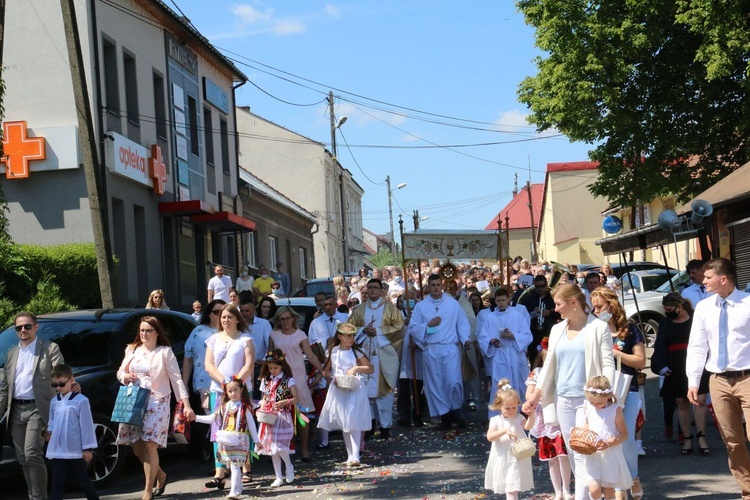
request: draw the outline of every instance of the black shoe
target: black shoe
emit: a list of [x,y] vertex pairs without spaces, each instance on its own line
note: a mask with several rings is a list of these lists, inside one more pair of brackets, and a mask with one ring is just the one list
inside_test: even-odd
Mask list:
[[390,439],[390,428],[382,428],[381,426],[380,431],[379,439],[385,440]]
[[169,480],[168,473],[167,475],[165,471],[165,477],[161,487],[155,488],[153,491],[153,497],[157,497],[162,495],[164,493],[166,485],[168,484]]
[[316,447],[316,449],[321,450],[326,450],[330,448],[330,444],[325,444],[319,443]]
[[400,427],[405,427],[403,428],[411,427],[411,421],[408,419],[398,419],[397,421],[397,425]]
[[460,417],[459,416],[456,420],[456,425],[458,429],[466,429],[467,427],[467,421]]
[[441,423],[435,428],[439,431],[446,431],[451,429],[451,422],[450,413],[449,415],[448,413],[441,416]]
[[423,427],[424,424],[421,418],[415,418],[414,421],[414,426],[419,427]]

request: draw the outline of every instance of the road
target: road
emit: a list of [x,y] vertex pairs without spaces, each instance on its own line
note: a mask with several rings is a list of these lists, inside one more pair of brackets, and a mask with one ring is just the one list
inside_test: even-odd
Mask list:
[[[339,434],[332,436],[331,449],[314,453],[312,462],[306,463],[294,458],[297,475],[296,483],[276,489],[267,488],[273,479],[271,461],[266,459],[254,465],[255,481],[244,493],[251,498],[280,497],[312,499],[357,498],[458,499],[500,498],[483,489],[484,470],[490,446],[484,436],[486,429],[486,404],[473,417],[468,429],[462,432],[441,433],[428,428],[393,429],[394,438],[387,441],[372,440],[366,444],[362,459],[367,467],[349,474],[339,463],[347,457]],[[711,455],[703,456],[696,452],[687,456],[680,455],[681,446],[674,441],[668,442],[663,437],[661,401],[658,396],[658,378],[650,374],[646,387],[648,420],[644,428],[644,440],[648,455],[640,458],[640,476],[646,492],[644,499],[678,498],[703,499],[736,499],[740,496],[735,482],[728,471],[725,450],[716,429],[711,425],[707,431]],[[177,445],[161,452],[162,462],[171,479],[163,499],[203,499],[224,497],[229,491],[206,490],[203,483],[209,479],[210,464],[200,462],[188,455],[185,447]],[[117,500],[139,498],[142,485],[142,471],[133,457],[115,486],[99,492],[102,498]],[[535,491],[522,494],[521,498],[545,499],[553,497],[546,466],[534,458]],[[0,475],[4,499],[24,498],[25,488],[22,475]],[[69,492],[65,498],[81,498],[74,492]]]

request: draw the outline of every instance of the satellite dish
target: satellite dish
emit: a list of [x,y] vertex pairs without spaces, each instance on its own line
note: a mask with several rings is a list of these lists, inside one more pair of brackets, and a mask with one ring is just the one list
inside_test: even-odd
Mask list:
[[658,219],[658,223],[659,227],[666,231],[673,231],[677,229],[681,226],[681,220],[674,210],[665,210],[659,214]]
[[691,207],[692,212],[691,221],[694,225],[701,225],[705,217],[709,217],[713,212],[713,208],[712,206],[708,201],[697,199],[692,202]]

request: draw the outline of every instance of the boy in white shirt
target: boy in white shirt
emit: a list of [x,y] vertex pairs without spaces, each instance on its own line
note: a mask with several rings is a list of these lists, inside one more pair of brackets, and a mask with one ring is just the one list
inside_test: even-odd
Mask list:
[[59,393],[51,400],[47,436],[48,445],[46,457],[52,462],[52,488],[50,496],[51,500],[63,499],[65,478],[70,475],[77,479],[88,500],[99,500],[99,497],[88,475],[86,466],[92,459],[97,443],[89,400],[78,392],[73,392],[72,387],[75,382],[71,368],[64,364],[55,365],[50,374],[52,385]]

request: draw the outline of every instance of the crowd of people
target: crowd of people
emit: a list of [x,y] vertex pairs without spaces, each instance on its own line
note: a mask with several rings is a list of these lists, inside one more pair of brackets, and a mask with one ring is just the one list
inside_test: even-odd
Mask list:
[[[209,425],[215,460],[215,475],[204,486],[222,491],[230,480],[229,498],[239,498],[252,477],[254,455],[270,455],[275,475],[272,488],[295,482],[294,454],[309,462],[313,451],[330,448],[329,431],[342,431],[348,468],[362,467],[360,452],[366,439],[391,439],[391,427],[423,426],[433,418],[439,431],[465,427],[480,401],[487,400],[491,448],[484,487],[512,498],[534,487],[530,458],[516,447],[530,430],[540,459],[547,463],[556,499],[641,498],[645,492],[638,475],[638,456],[644,453],[638,437],[644,414],[641,370],[646,366],[645,338],[639,328],[627,319],[617,293],[611,267],[583,275],[572,265],[563,270],[518,259],[512,263],[485,267],[483,261],[457,265],[436,261],[379,269],[333,280],[335,290],[314,297],[319,309],[307,332],[300,331],[297,312],[291,307],[277,307],[272,297],[290,293],[288,277],[278,265],[275,278],[264,267],[254,279],[244,268],[234,284],[219,265],[208,284],[206,308],[198,301],[192,306],[197,325],[186,344],[181,368],[157,317],[144,316],[117,373],[118,381],[150,390],[142,425],[120,424],[116,443],[130,446],[144,470],[143,499],[163,495],[170,479],[158,460],[171,426],[170,401],[173,392],[186,420]],[[750,295],[735,288],[733,263],[725,259],[688,262],[691,285],[662,299],[666,316],[660,324],[650,370],[660,376],[667,437],[671,437],[673,413],[677,411],[683,454],[693,453],[694,442],[701,454],[710,454],[705,438],[707,393],[711,392],[719,429],[729,451],[729,465],[746,499],[750,497],[750,456],[745,445],[742,408],[750,403],[750,363],[749,352]],[[0,414],[7,415],[31,498],[46,498],[46,472],[40,444],[49,438],[48,457],[53,459],[53,498],[60,498],[63,478],[68,470],[82,479],[87,498],[98,498],[81,465],[91,460],[90,413],[85,396],[76,393],[73,376],[55,344],[36,338],[37,320],[30,312],[16,316],[19,345],[10,351],[0,386]],[[571,445],[583,427],[599,436],[588,454]],[[155,290],[148,299],[148,308],[167,308],[163,290]],[[59,441],[61,425],[76,429],[75,440]],[[317,428],[317,443],[311,447],[311,427]],[[190,390],[202,404],[191,408]]]

